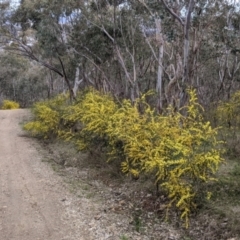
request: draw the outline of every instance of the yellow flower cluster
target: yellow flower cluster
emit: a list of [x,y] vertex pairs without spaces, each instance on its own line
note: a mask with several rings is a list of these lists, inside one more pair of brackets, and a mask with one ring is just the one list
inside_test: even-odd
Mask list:
[[18,105],[20,104],[14,101],[6,100],[4,100],[2,105],[2,109],[4,110],[11,109],[17,109],[21,106]]
[[54,137],[58,135],[61,119],[61,115],[63,111],[63,109],[65,109],[67,105],[68,97],[64,95],[59,95],[53,99],[41,102],[36,103],[32,109],[35,120],[31,121],[24,125],[24,129],[30,132],[34,136],[40,136],[44,138],[50,138]]

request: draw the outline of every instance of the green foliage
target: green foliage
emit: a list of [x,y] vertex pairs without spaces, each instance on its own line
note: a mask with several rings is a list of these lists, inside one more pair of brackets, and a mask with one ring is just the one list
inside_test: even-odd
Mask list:
[[[184,115],[175,111],[171,108],[167,109],[165,113],[161,115],[157,114],[145,101],[145,94],[133,104],[128,100],[123,100],[120,104],[115,103],[112,97],[101,93],[95,90],[91,89],[85,93],[71,106],[66,105],[66,99],[61,96],[50,101],[36,104],[34,113],[36,117],[36,120],[25,125],[25,129],[29,130],[35,134],[41,133],[44,137],[48,137],[52,135],[60,136],[64,139],[75,143],[79,150],[96,148],[100,145],[103,146],[109,157],[109,160],[120,159],[123,172],[137,176],[142,173],[156,176],[156,184],[160,185],[167,194],[169,199],[168,208],[175,207],[181,211],[181,218],[185,220],[186,228],[189,222],[188,218],[191,211],[195,206],[195,200],[205,194],[205,198],[209,198],[210,192],[204,192],[204,184],[214,179],[213,175],[217,170],[219,165],[222,161],[218,147],[219,143],[216,138],[217,130],[212,128],[209,122],[205,122],[201,114],[202,108],[198,103],[195,91],[191,90],[189,92],[190,99],[188,106],[181,110],[186,114]],[[77,123],[81,123],[81,131],[73,131],[72,127]]]
[[239,129],[240,125],[240,91],[236,91],[238,92],[235,92],[229,100],[229,101],[220,103],[217,109],[217,115],[218,123],[222,126],[223,126],[231,128]]
[[142,214],[138,211],[134,213],[133,222],[134,227],[137,232],[141,232],[143,228],[143,225],[142,220],[140,215]]
[[6,100],[4,100],[2,105],[2,109],[4,110],[11,109],[17,109],[21,106],[18,105],[20,104],[14,101]]
[[228,101],[222,102],[218,105],[216,112],[216,121],[218,125],[222,126],[219,136],[225,142],[227,151],[225,152],[229,156],[238,156],[240,152],[239,146],[240,142],[240,91],[236,91],[231,97]]
[[[21,105],[21,107],[27,107],[31,106],[35,102],[40,100],[38,99],[45,99],[50,94],[48,84],[48,82],[44,80],[48,77],[45,70],[38,65],[34,63],[29,64],[28,60],[21,56],[15,54],[11,54],[6,51],[3,51],[0,56],[1,67],[0,82],[0,87],[3,98],[8,99],[13,99]],[[54,92],[52,90],[51,94]]]
[[129,238],[127,236],[123,235],[120,237],[120,240],[128,240]]

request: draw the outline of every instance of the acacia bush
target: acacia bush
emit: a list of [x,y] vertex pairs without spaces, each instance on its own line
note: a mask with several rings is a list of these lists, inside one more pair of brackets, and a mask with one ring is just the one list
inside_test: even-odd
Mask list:
[[29,122],[24,125],[24,129],[28,131],[34,136],[42,137],[46,139],[57,137],[59,134],[60,129],[61,125],[61,115],[68,104],[68,96],[64,95],[58,95],[58,96],[50,100],[43,101],[37,103],[33,105],[32,112],[34,117],[33,121]]
[[[211,194],[204,190],[205,184],[214,179],[213,175],[217,171],[219,164],[223,161],[218,147],[220,143],[217,139],[217,129],[212,128],[209,122],[204,122],[201,112],[203,109],[197,102],[196,94],[194,90],[189,91],[189,104],[182,110],[185,114],[175,112],[172,108],[168,108],[164,114],[159,115],[146,103],[144,95],[132,104],[128,99],[121,102],[115,102],[111,96],[103,94],[95,90],[91,89],[86,92],[72,105],[66,105],[64,100],[59,102],[59,98],[50,101],[36,104],[34,113],[38,119],[25,125],[25,129],[47,136],[54,134],[68,141],[73,141],[79,150],[87,150],[98,147],[99,145],[103,146],[108,155],[108,160],[120,159],[121,163],[122,171],[137,176],[143,173],[150,176],[154,175],[156,179],[156,184],[160,186],[167,194],[169,199],[168,209],[171,207],[178,208],[181,212],[181,218],[185,220],[186,226],[188,226],[190,211],[197,205],[196,200],[204,196],[208,198]],[[72,126],[77,123],[81,123],[81,131],[73,131]],[[141,106],[141,112],[138,110]]]
[[16,101],[7,100],[3,100],[2,108],[3,110],[12,109],[18,109],[20,107],[19,103],[15,102]]
[[72,126],[76,124],[81,123],[82,127],[82,131],[73,131],[73,129],[63,129],[60,136],[66,140],[70,140],[74,142],[79,150],[90,150],[99,146],[97,145],[108,145],[109,139],[108,140],[107,129],[110,121],[110,117],[115,113],[118,107],[111,96],[102,94],[94,89],[89,89],[91,90],[85,92],[83,96],[79,97],[75,103],[67,108],[63,115],[63,123],[72,123]]

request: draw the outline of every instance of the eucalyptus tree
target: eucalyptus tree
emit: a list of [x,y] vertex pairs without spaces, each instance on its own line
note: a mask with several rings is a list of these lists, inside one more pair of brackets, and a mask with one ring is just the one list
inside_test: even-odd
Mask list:
[[[178,109],[187,102],[186,88],[196,87],[200,98],[205,107],[214,100],[227,97],[238,85],[239,59],[239,10],[236,3],[225,0],[218,1],[214,0],[207,1],[183,0],[172,1],[168,0],[109,0],[93,1],[62,0],[38,1],[22,0],[19,7],[12,17],[12,26],[17,26],[21,29],[10,39],[15,43],[10,46],[13,51],[18,50],[23,55],[33,59],[57,74],[64,79],[64,83],[75,96],[79,86],[91,85],[106,92],[110,92],[117,97],[128,97],[133,101],[143,93],[151,89],[156,91],[156,100],[154,104],[159,111],[171,104]],[[53,77],[49,72],[51,80]]]
[[[154,45],[153,41],[147,41],[159,66],[158,70],[157,91],[161,93],[159,94],[161,106],[165,98],[167,104],[171,104],[178,108],[184,105],[186,101],[186,89],[190,87],[194,87],[198,89],[199,96],[205,106],[214,100],[217,100],[220,92],[225,92],[220,98],[224,97],[227,91],[230,93],[234,86],[239,87],[235,80],[239,69],[238,58],[238,41],[239,31],[236,23],[239,16],[239,7],[237,7],[237,2],[231,1],[190,1],[169,1],[165,0],[151,1],[145,1],[139,0],[137,5],[133,0],[141,16],[147,12],[155,22],[156,36],[156,40],[158,39],[158,46]],[[150,17],[145,19],[144,25],[149,24]],[[145,9],[140,8],[140,3]],[[224,86],[222,83],[224,78]],[[161,22],[161,27],[158,23]],[[225,90],[223,91],[223,85]]]
[[10,35],[9,37],[15,44],[7,48],[8,50],[18,52],[22,55],[32,60],[36,61],[41,65],[51,70],[63,78],[71,96],[73,95],[70,78],[69,77],[72,73],[72,64],[68,64],[72,61],[71,56],[67,54],[67,46],[63,38],[61,21],[68,9],[64,7],[64,1],[61,2],[57,1],[34,1],[22,0],[18,8],[12,16],[11,20],[13,26],[20,26],[20,30],[17,36]]
[[89,6],[85,6],[81,10],[82,16],[74,23],[76,23],[75,27],[85,26],[85,31],[74,31],[75,34],[82,32],[77,37],[75,48],[80,55],[83,54],[103,73],[101,77],[106,83],[105,87],[112,91],[117,95],[122,95],[129,98],[133,101],[140,96],[140,92],[147,87],[145,83],[141,81],[147,71],[148,66],[146,60],[144,59],[151,58],[151,54],[148,48],[145,48],[144,38],[134,11],[128,4],[122,5],[116,2],[111,4],[105,5],[98,2],[93,3]]
[[22,107],[26,107],[30,105],[35,102],[48,97],[48,91],[49,87],[48,78],[48,74],[46,74],[46,70],[33,63],[31,63],[26,59],[21,56],[14,54],[10,54],[6,51],[2,51],[0,58],[1,67],[0,68],[0,99],[10,99],[19,102]]

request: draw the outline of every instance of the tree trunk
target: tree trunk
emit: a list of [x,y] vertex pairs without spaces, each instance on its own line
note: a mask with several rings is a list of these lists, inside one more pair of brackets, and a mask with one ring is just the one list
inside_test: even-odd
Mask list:
[[184,37],[183,56],[183,74],[181,90],[180,97],[180,108],[184,106],[186,104],[187,100],[187,95],[186,88],[189,87],[189,45],[189,32],[191,25],[191,15],[193,11],[194,5],[194,0],[190,0],[188,8],[187,13],[184,24]]
[[156,39],[159,46],[158,61],[158,70],[157,75],[156,90],[158,97],[157,108],[159,112],[161,112],[163,107],[162,87],[162,83],[163,65],[163,58],[164,46],[163,33],[162,35],[161,20],[159,19],[155,19],[156,29]]
[[76,67],[75,79],[74,83],[73,92],[74,97],[78,96],[77,95],[77,93],[80,83],[83,82],[83,79],[81,79],[79,80],[80,71],[79,67],[80,66]]

